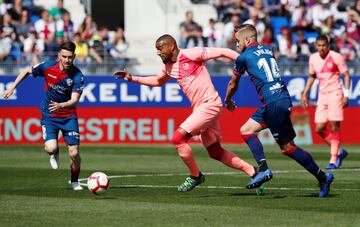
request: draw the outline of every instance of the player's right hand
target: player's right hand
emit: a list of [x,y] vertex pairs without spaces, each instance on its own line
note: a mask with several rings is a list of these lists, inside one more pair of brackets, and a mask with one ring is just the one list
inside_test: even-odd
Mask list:
[[3,98],[7,99],[8,98],[14,93],[14,89],[8,89],[4,91],[3,94]]
[[115,72],[114,74],[117,80],[118,79],[123,79],[128,81],[132,81],[132,76],[125,68],[124,70],[120,70]]
[[234,104],[236,103],[232,100],[225,100],[225,106],[228,110],[232,112],[236,110],[235,109],[238,107]]

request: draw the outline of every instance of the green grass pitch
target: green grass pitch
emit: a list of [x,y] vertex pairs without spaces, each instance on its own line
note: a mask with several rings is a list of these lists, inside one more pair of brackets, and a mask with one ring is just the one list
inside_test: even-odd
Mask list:
[[[72,191],[68,182],[70,174],[68,153],[61,147],[60,170],[50,170],[49,157],[42,150],[42,146],[0,145],[0,226],[172,226],[360,226],[360,146],[346,146],[349,154],[341,169],[334,171],[335,179],[328,197],[324,199],[317,198],[319,190],[315,178],[306,172],[296,163],[280,153],[277,146],[265,146],[268,162],[274,173],[274,178],[269,182],[262,196],[257,196],[255,191],[244,188],[249,179],[245,174],[229,168],[209,158],[204,148],[197,144],[192,144],[197,161],[206,177],[204,184],[188,193],[177,192],[177,186],[186,178],[186,168],[171,145],[85,145],[81,146],[82,168],[80,178],[87,178],[92,172],[99,171],[105,172],[109,176],[114,176],[111,181],[109,190],[101,196],[93,195],[89,190]],[[321,167],[325,167],[329,159],[329,152],[327,146],[303,146],[310,152]],[[248,148],[243,145],[224,145],[249,163],[255,164]]]

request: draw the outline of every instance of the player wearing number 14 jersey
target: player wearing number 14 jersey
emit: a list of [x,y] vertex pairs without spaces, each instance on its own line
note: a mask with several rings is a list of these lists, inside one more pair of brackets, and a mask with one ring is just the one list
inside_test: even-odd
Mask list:
[[318,179],[320,186],[319,197],[326,197],[329,192],[331,183],[334,177],[332,173],[324,173],[315,162],[310,154],[294,144],[293,140],[296,135],[290,117],[292,105],[290,97],[286,87],[280,76],[277,64],[272,51],[270,47],[262,46],[257,43],[257,33],[254,26],[246,24],[235,27],[235,36],[238,48],[241,53],[235,61],[234,72],[227,89],[225,100],[226,108],[231,111],[235,111],[236,107],[232,99],[237,89],[242,74],[247,72],[257,91],[263,104],[248,120],[240,129],[241,136],[248,145],[258,165],[258,173],[247,185],[248,188],[255,188],[272,178],[272,171],[268,168],[262,145],[257,136],[258,132],[268,127],[281,149],[282,153],[292,158]]

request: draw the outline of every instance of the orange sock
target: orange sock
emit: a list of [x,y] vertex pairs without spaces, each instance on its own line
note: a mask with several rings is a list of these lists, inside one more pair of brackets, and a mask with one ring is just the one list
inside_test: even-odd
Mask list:
[[181,145],[176,147],[177,150],[179,155],[182,159],[185,164],[188,168],[190,176],[193,176],[198,177],[200,172],[196,162],[191,148],[189,144],[187,143],[185,143]]
[[341,144],[340,139],[340,132],[338,131],[332,131],[331,134],[331,142],[330,155],[331,153],[330,163],[336,163],[337,157],[338,159],[338,154],[340,147]]
[[173,136],[172,141],[179,155],[182,159],[185,164],[188,168],[188,169],[190,176],[193,176],[198,177],[200,173],[200,171],[195,160],[192,150],[190,146],[187,142],[187,140],[188,140],[184,134],[177,130],[173,134]]
[[233,153],[228,151],[221,147],[220,143],[215,143],[207,148],[210,157],[221,162],[230,167],[236,169],[240,170],[246,173],[247,175],[252,176],[255,174],[255,170],[253,166],[241,159]]

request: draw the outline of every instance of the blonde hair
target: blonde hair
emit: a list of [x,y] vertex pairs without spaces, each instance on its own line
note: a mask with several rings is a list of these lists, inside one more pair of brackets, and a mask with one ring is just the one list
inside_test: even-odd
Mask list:
[[236,35],[237,33],[244,38],[255,38],[253,39],[257,40],[257,33],[256,29],[253,25],[249,24],[244,24],[240,25],[236,25],[234,29]]

